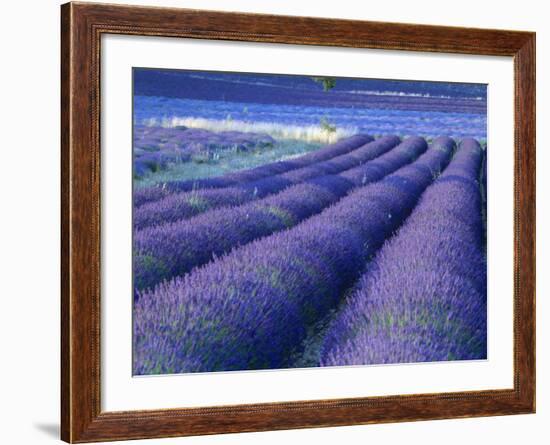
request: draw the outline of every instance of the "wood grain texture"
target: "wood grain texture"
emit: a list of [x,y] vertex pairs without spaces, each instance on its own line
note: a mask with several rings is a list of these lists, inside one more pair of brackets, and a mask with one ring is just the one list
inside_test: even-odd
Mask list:
[[[527,413],[535,411],[535,33],[326,19],[94,4],[68,3],[61,7],[61,111],[61,171],[61,330],[61,437],[68,442],[83,442],[329,426]],[[100,38],[103,33],[297,44],[510,56],[514,57],[515,75],[515,155],[514,388],[505,390],[310,401],[190,409],[120,412],[101,412],[100,391],[100,147],[99,143],[100,85]]]

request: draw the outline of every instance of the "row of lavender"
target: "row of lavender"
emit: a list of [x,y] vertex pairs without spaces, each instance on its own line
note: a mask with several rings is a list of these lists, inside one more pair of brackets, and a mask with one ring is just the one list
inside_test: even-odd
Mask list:
[[[204,213],[191,219],[182,219],[174,223],[163,224],[136,231],[134,239],[134,281],[136,289],[147,289],[165,279],[186,273],[235,247],[295,225],[339,200],[355,187],[376,181],[413,160],[426,150],[427,145],[423,138],[412,137],[389,151],[387,150],[400,142],[397,137],[385,137],[361,147],[347,155],[343,155],[307,168],[317,172],[341,170],[383,153],[375,159],[343,171],[338,175],[322,175],[289,187],[278,193],[279,188],[275,185],[268,197],[240,205],[225,207]],[[302,177],[304,169],[293,171]],[[223,193],[233,188],[218,189]],[[268,194],[270,189],[266,187],[264,193]],[[140,207],[150,208],[149,204]],[[140,214],[138,209],[134,217]]]
[[435,361],[458,359],[486,359],[486,266],[483,251],[482,203],[478,179],[482,160],[482,151],[476,140],[464,140],[451,164],[440,177],[425,193],[410,217],[395,236],[386,243],[376,256],[330,327],[322,345],[321,365],[349,365]]
[[133,198],[135,208],[149,202],[159,200],[175,192],[182,192],[202,189],[221,188],[257,180],[307,166],[319,162],[324,161],[339,155],[347,153],[373,140],[372,136],[362,135],[354,135],[323,148],[290,160],[278,161],[250,169],[229,174],[223,176],[203,179],[167,182],[161,186],[148,187],[135,190]]
[[358,187],[331,206],[291,228],[248,243],[184,275],[160,283],[154,288],[142,292],[134,307],[134,374],[144,374],[289,367],[288,359],[304,341],[309,327],[319,321],[341,302],[342,296],[359,278],[369,260],[409,215],[424,191],[450,160],[455,147],[451,138],[440,138],[433,142],[430,149],[416,160],[375,183]]
[[174,193],[164,198],[138,207],[134,213],[134,228],[139,229],[163,223],[172,222],[192,217],[207,211],[222,207],[239,205],[248,202],[276,193],[292,185],[301,183],[309,179],[329,174],[336,174],[362,164],[379,156],[399,144],[400,140],[397,136],[385,136],[351,151],[324,161],[316,162],[301,168],[232,186],[215,189],[204,189],[185,192]]

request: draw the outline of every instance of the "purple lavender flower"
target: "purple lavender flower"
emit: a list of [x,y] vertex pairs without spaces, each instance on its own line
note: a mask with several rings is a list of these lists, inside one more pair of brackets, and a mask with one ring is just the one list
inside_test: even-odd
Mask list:
[[[257,167],[228,174],[223,176],[196,180],[176,181],[166,183],[161,186],[148,187],[135,190],[133,198],[135,208],[144,204],[169,195],[174,192],[190,191],[202,189],[226,187],[252,181],[297,169],[347,153],[374,140],[371,136],[363,135],[354,135],[315,151],[306,154],[294,159],[285,161],[278,161]],[[153,193],[152,189],[157,190]]]
[[411,215],[393,238],[387,241],[371,263],[327,332],[322,349],[321,364],[325,366],[477,359],[486,359],[486,265],[482,250],[482,229],[480,192],[478,180],[483,151],[475,140],[467,139],[462,142],[452,162],[434,184],[429,187]]
[[[421,138],[410,138],[375,160],[349,170],[340,175],[328,175],[315,178],[288,188],[277,194],[235,207],[226,207],[204,213],[193,218],[146,228],[135,232],[134,241],[134,284],[137,289],[143,289],[151,287],[164,279],[183,274],[236,247],[295,225],[339,200],[354,187],[366,184],[365,177],[361,172],[369,173],[369,183],[378,180],[408,163],[426,150],[426,142]],[[376,175],[371,174],[370,163],[376,163]],[[352,173],[349,180],[345,173]]]
[[160,283],[154,289],[141,293],[134,306],[134,374],[144,374],[273,368],[284,367],[290,354],[300,345],[306,334],[307,327],[321,318],[340,301],[342,293],[351,286],[360,274],[366,262],[412,210],[423,191],[434,179],[434,173],[445,167],[454,149],[454,141],[440,138],[432,144],[432,148],[412,164],[404,167],[377,183],[359,188],[329,208],[294,227],[247,244],[181,277]]
[[399,143],[400,139],[395,136],[386,136],[358,148],[350,152],[322,162],[288,172],[259,179],[254,181],[219,189],[205,189],[188,192],[174,193],[160,200],[144,204],[136,209],[133,216],[134,228],[139,229],[158,224],[171,222],[192,217],[209,210],[221,207],[238,205],[276,193],[290,186],[304,181],[314,177],[329,174],[335,174],[370,160],[386,152]]

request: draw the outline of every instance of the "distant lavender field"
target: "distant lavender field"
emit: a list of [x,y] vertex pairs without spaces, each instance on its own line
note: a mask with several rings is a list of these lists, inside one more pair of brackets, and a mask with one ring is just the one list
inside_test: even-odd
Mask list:
[[134,275],[133,373],[140,375],[487,359],[486,282],[486,89],[485,85],[200,72],[134,69],[134,213]]
[[154,172],[166,168],[172,164],[179,164],[187,162],[193,162],[198,163],[218,160],[223,151],[237,152],[251,152],[274,146],[276,141],[267,134],[246,133],[234,131],[211,132],[207,130],[180,126],[173,128],[167,128],[135,125],[134,130],[133,152],[134,158],[134,176],[139,178],[149,172]]
[[[485,101],[473,99],[469,101],[471,106],[457,107],[451,112],[440,111],[442,106],[437,102],[431,110],[424,109],[420,110],[408,109],[416,104],[418,108],[426,108],[425,102],[433,98],[428,97],[388,96],[397,100],[397,105],[406,109],[385,108],[349,107],[310,106],[211,101],[159,97],[137,96],[135,100],[136,109],[135,124],[172,127],[179,125],[197,126],[209,129],[259,130],[268,131],[276,138],[316,138],[315,129],[322,134],[320,122],[324,119],[334,125],[342,136],[358,133],[364,133],[377,135],[396,134],[401,136],[418,135],[426,137],[436,137],[444,133],[457,138],[469,137],[486,139],[486,113],[479,114],[479,105],[486,106]],[[449,103],[452,99],[438,99]],[[387,96],[374,96],[383,98],[387,103]],[[408,103],[407,99],[413,99],[415,103]],[[362,98],[368,95],[354,94]],[[330,100],[331,92],[325,100]]]

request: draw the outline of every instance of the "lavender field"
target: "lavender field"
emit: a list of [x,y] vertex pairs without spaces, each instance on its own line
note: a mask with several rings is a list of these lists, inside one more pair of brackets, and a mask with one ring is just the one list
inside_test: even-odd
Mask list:
[[406,363],[487,359],[486,210],[486,90],[484,85],[196,72],[134,69],[133,375]]

